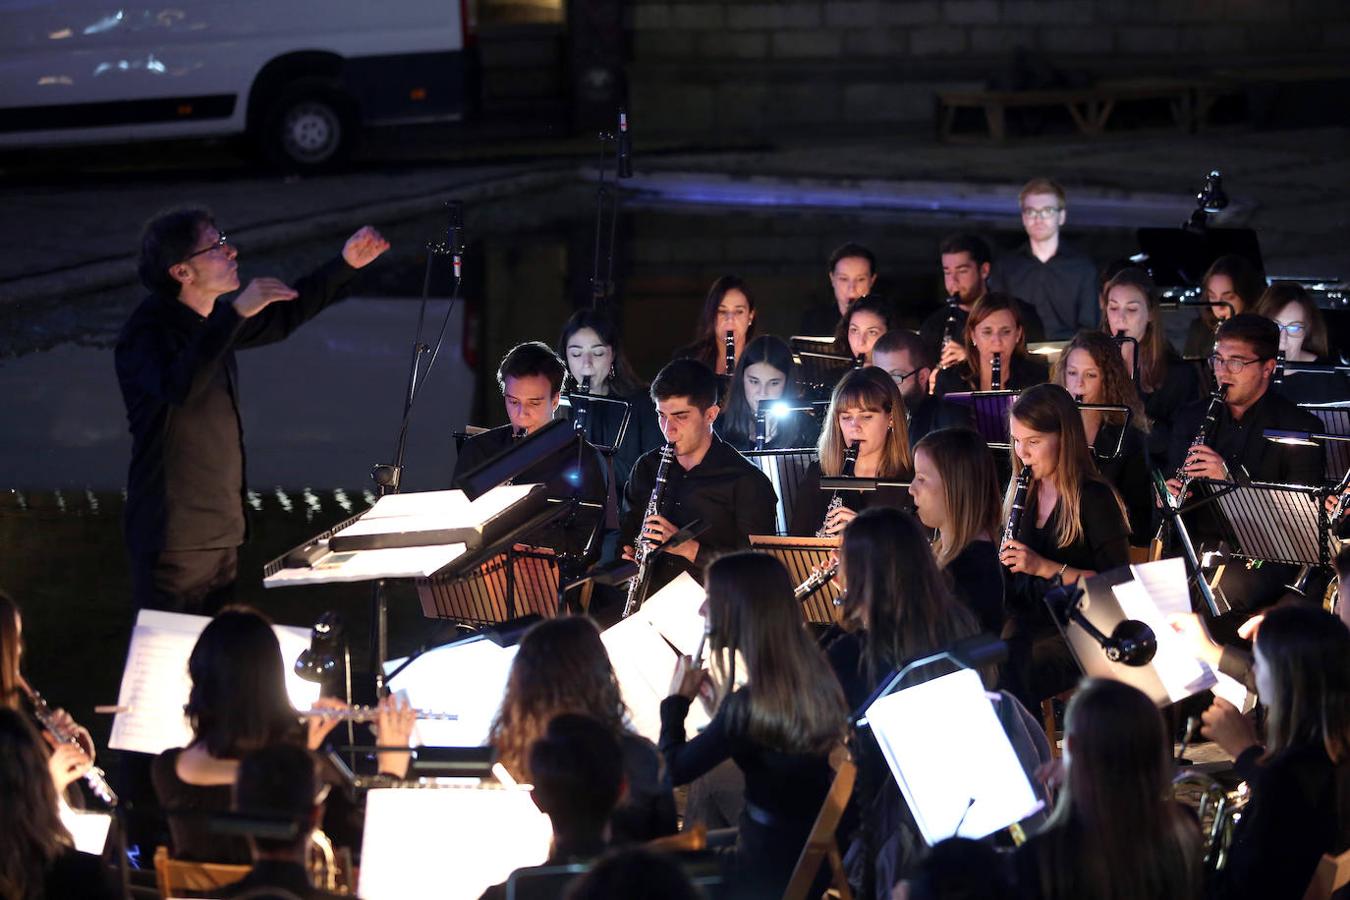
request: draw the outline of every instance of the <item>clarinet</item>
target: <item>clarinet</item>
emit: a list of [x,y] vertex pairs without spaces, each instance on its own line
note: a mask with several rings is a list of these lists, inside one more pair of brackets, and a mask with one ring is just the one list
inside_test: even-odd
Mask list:
[[[800,600],[808,596],[833,579],[837,573],[838,563],[836,562],[815,570],[801,583],[794,590],[794,598]],[[853,477],[858,451],[858,443],[854,442],[846,450],[841,469],[840,477]],[[844,504],[837,490],[833,493],[827,508],[824,521],[815,536],[820,539],[826,537],[826,523],[831,513]]]
[[948,312],[944,327],[942,342],[941,347],[945,348],[946,343],[956,341],[956,332],[957,326],[956,322],[959,305],[959,297],[954,294],[946,298],[946,303]]
[[[1228,384],[1220,384],[1211,395],[1204,419],[1199,430],[1190,444],[1190,448],[1206,444],[1211,439],[1215,427],[1220,406],[1224,403],[1229,388]],[[1174,478],[1181,482],[1181,489],[1178,495],[1178,503],[1185,498],[1192,478],[1185,473],[1186,457],[1174,474]]]
[[[589,409],[589,400],[579,403],[573,401],[573,425],[574,431],[584,436],[586,432]],[[589,395],[591,391],[592,376],[588,374],[581,379],[576,395]]]
[[735,336],[732,330],[725,331],[725,340],[724,344],[726,375],[729,377],[733,375],[736,362]]
[[991,360],[991,391],[998,391],[1002,390],[1002,353],[996,353]]
[[1025,510],[1027,496],[1032,475],[1032,469],[1024,466],[1018,475],[1016,480],[1009,515],[1000,542],[1000,551],[1004,548],[1009,541],[1016,539],[1020,531],[1022,518]]
[[[858,442],[854,442],[848,446],[845,452],[841,467],[840,477],[851,478],[854,474],[858,453]],[[828,519],[832,513],[843,505],[843,501],[838,490],[834,490],[827,507],[824,520],[814,537],[823,538],[827,536],[826,531]]]
[[[54,713],[39,692],[30,690],[30,699],[33,706],[33,714],[46,731],[59,743],[79,744],[77,736],[74,732],[67,732],[56,723]],[[102,769],[95,766],[83,775],[84,780],[92,792],[109,807],[117,806],[118,798],[106,779],[106,775]]]
[[[642,525],[634,542],[633,556],[638,568],[638,572],[629,583],[627,597],[623,613],[624,619],[636,611],[643,601],[650,572],[649,547],[642,537]],[[666,443],[662,449],[656,474],[655,484],[643,515],[643,524],[649,518],[659,514],[663,500],[669,469],[674,456],[674,444]]]

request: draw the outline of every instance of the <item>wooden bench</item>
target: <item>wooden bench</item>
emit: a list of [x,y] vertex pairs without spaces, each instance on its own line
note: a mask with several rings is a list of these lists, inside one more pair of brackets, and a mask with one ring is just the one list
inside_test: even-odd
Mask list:
[[959,109],[983,109],[989,138],[1000,142],[1007,138],[1006,113],[1009,108],[1065,107],[1081,134],[1095,136],[1104,133],[1115,109],[1120,102],[1156,100],[1169,103],[1174,124],[1184,133],[1194,129],[1194,101],[1196,86],[1195,82],[1166,79],[1139,79],[1126,81],[1104,81],[1084,88],[1062,88],[1019,91],[1001,90],[965,90],[941,91],[937,93],[938,138],[943,141],[970,139],[979,136],[957,134],[954,130]]

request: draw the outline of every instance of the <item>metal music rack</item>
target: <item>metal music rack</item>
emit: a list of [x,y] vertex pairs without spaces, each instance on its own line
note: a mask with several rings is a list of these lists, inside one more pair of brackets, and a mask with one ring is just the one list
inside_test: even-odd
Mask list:
[[1102,461],[1115,460],[1121,455],[1125,436],[1132,423],[1133,412],[1128,406],[1108,404],[1090,404],[1081,402],[1076,404],[1080,411],[1099,411],[1124,414],[1124,419],[1115,446],[1111,452],[1106,454],[1097,454],[1096,447],[1092,448],[1095,458]]
[[799,449],[748,451],[742,454],[768,477],[776,494],[775,521],[778,534],[787,534],[792,513],[805,472],[819,458],[815,448]]
[[1332,558],[1330,524],[1325,505],[1328,489],[1295,485],[1258,483],[1242,484],[1205,480],[1200,483],[1198,503],[1213,502],[1223,536],[1233,555],[1248,559],[1287,564],[1329,566]]
[[[764,552],[779,560],[786,568],[794,585],[799,585],[811,575],[814,568],[828,563],[831,551],[838,551],[841,540],[837,537],[824,538],[785,536],[751,535],[749,539],[752,549]],[[832,580],[800,600],[804,620],[811,624],[828,625],[835,623],[835,601],[842,593],[836,580]]]
[[[1317,416],[1328,434],[1350,439],[1350,402],[1340,404],[1300,405]],[[1350,469],[1350,442],[1332,440],[1324,442],[1325,452],[1324,478],[1329,482],[1338,482]]]
[[1008,449],[1010,445],[1009,428],[1009,413],[1012,405],[1020,391],[1003,390],[1005,391],[980,391],[948,393],[942,397],[943,401],[969,406],[972,410],[973,426],[992,448]]

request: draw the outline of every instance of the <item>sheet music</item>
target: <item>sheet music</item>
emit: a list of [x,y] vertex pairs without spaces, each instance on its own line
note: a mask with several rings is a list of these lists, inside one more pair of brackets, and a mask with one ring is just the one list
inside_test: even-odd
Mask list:
[[1215,696],[1225,699],[1244,714],[1254,709],[1258,699],[1255,694],[1249,691],[1243,683],[1221,672],[1215,672],[1217,682],[1211,688]]
[[59,815],[62,822],[70,833],[74,842],[75,849],[83,853],[101,856],[105,848],[112,821],[112,814],[80,811],[73,810],[63,798],[59,798]]
[[[192,740],[191,730],[183,711],[191,690],[188,660],[201,632],[211,620],[207,617],[152,610],[140,610],[132,635],[118,697],[118,707],[127,710],[116,714],[108,746],[113,749],[155,754],[171,748],[187,746]],[[274,629],[280,644],[286,675],[287,693],[296,709],[309,709],[319,697],[319,685],[301,679],[292,672],[293,661],[309,646],[309,629],[276,625]]]
[[1216,680],[1213,671],[1203,662],[1195,658],[1185,640],[1173,630],[1164,611],[1160,608],[1158,600],[1141,581],[1131,581],[1113,586],[1113,592],[1125,617],[1142,621],[1152,629],[1157,641],[1157,650],[1150,664],[1164,687],[1170,702],[1175,702],[1213,686]]
[[1143,585],[1153,603],[1164,616],[1191,613],[1191,601],[1185,560],[1181,557],[1173,557],[1141,564],[1131,565],[1130,569],[1135,579]]
[[[415,731],[419,744],[433,746],[482,746],[487,744],[490,727],[503,698],[517,646],[501,647],[485,637],[479,636],[429,650],[389,681],[390,690],[404,690],[413,708],[430,709],[457,715],[457,720],[420,720]],[[386,672],[392,671],[403,663],[401,659],[386,662]]]
[[476,900],[486,888],[505,881],[516,868],[541,864],[546,860],[552,836],[550,820],[534,806],[528,791],[496,788],[449,787],[432,789],[377,789],[367,794],[358,894],[366,900],[413,900],[430,897],[439,900]]
[[[978,839],[1034,814],[1041,807],[976,672],[963,669],[888,695],[869,706],[865,715],[925,840],[930,845],[954,835]],[[941,727],[915,727],[915,723],[942,722]]]
[[354,535],[433,530],[461,527],[480,527],[524,498],[535,486],[530,484],[500,485],[471,502],[461,490],[432,491],[385,495],[356,522],[339,533],[345,535]]
[[269,588],[283,586],[365,581],[392,578],[428,577],[468,551],[465,542],[440,545],[328,553],[312,567],[282,568],[264,580],[264,586]]

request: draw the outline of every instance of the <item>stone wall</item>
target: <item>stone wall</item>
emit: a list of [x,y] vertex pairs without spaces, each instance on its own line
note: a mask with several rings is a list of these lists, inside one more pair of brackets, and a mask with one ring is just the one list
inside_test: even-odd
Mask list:
[[722,132],[754,137],[789,133],[796,129],[878,131],[932,126],[935,89],[984,87],[990,77],[1007,71],[1017,47],[1079,78],[1189,75],[1224,70],[1339,62],[1350,43],[1350,4],[1339,0],[983,0],[785,0],[781,2],[739,2],[735,0],[629,0],[631,106],[648,133]]

